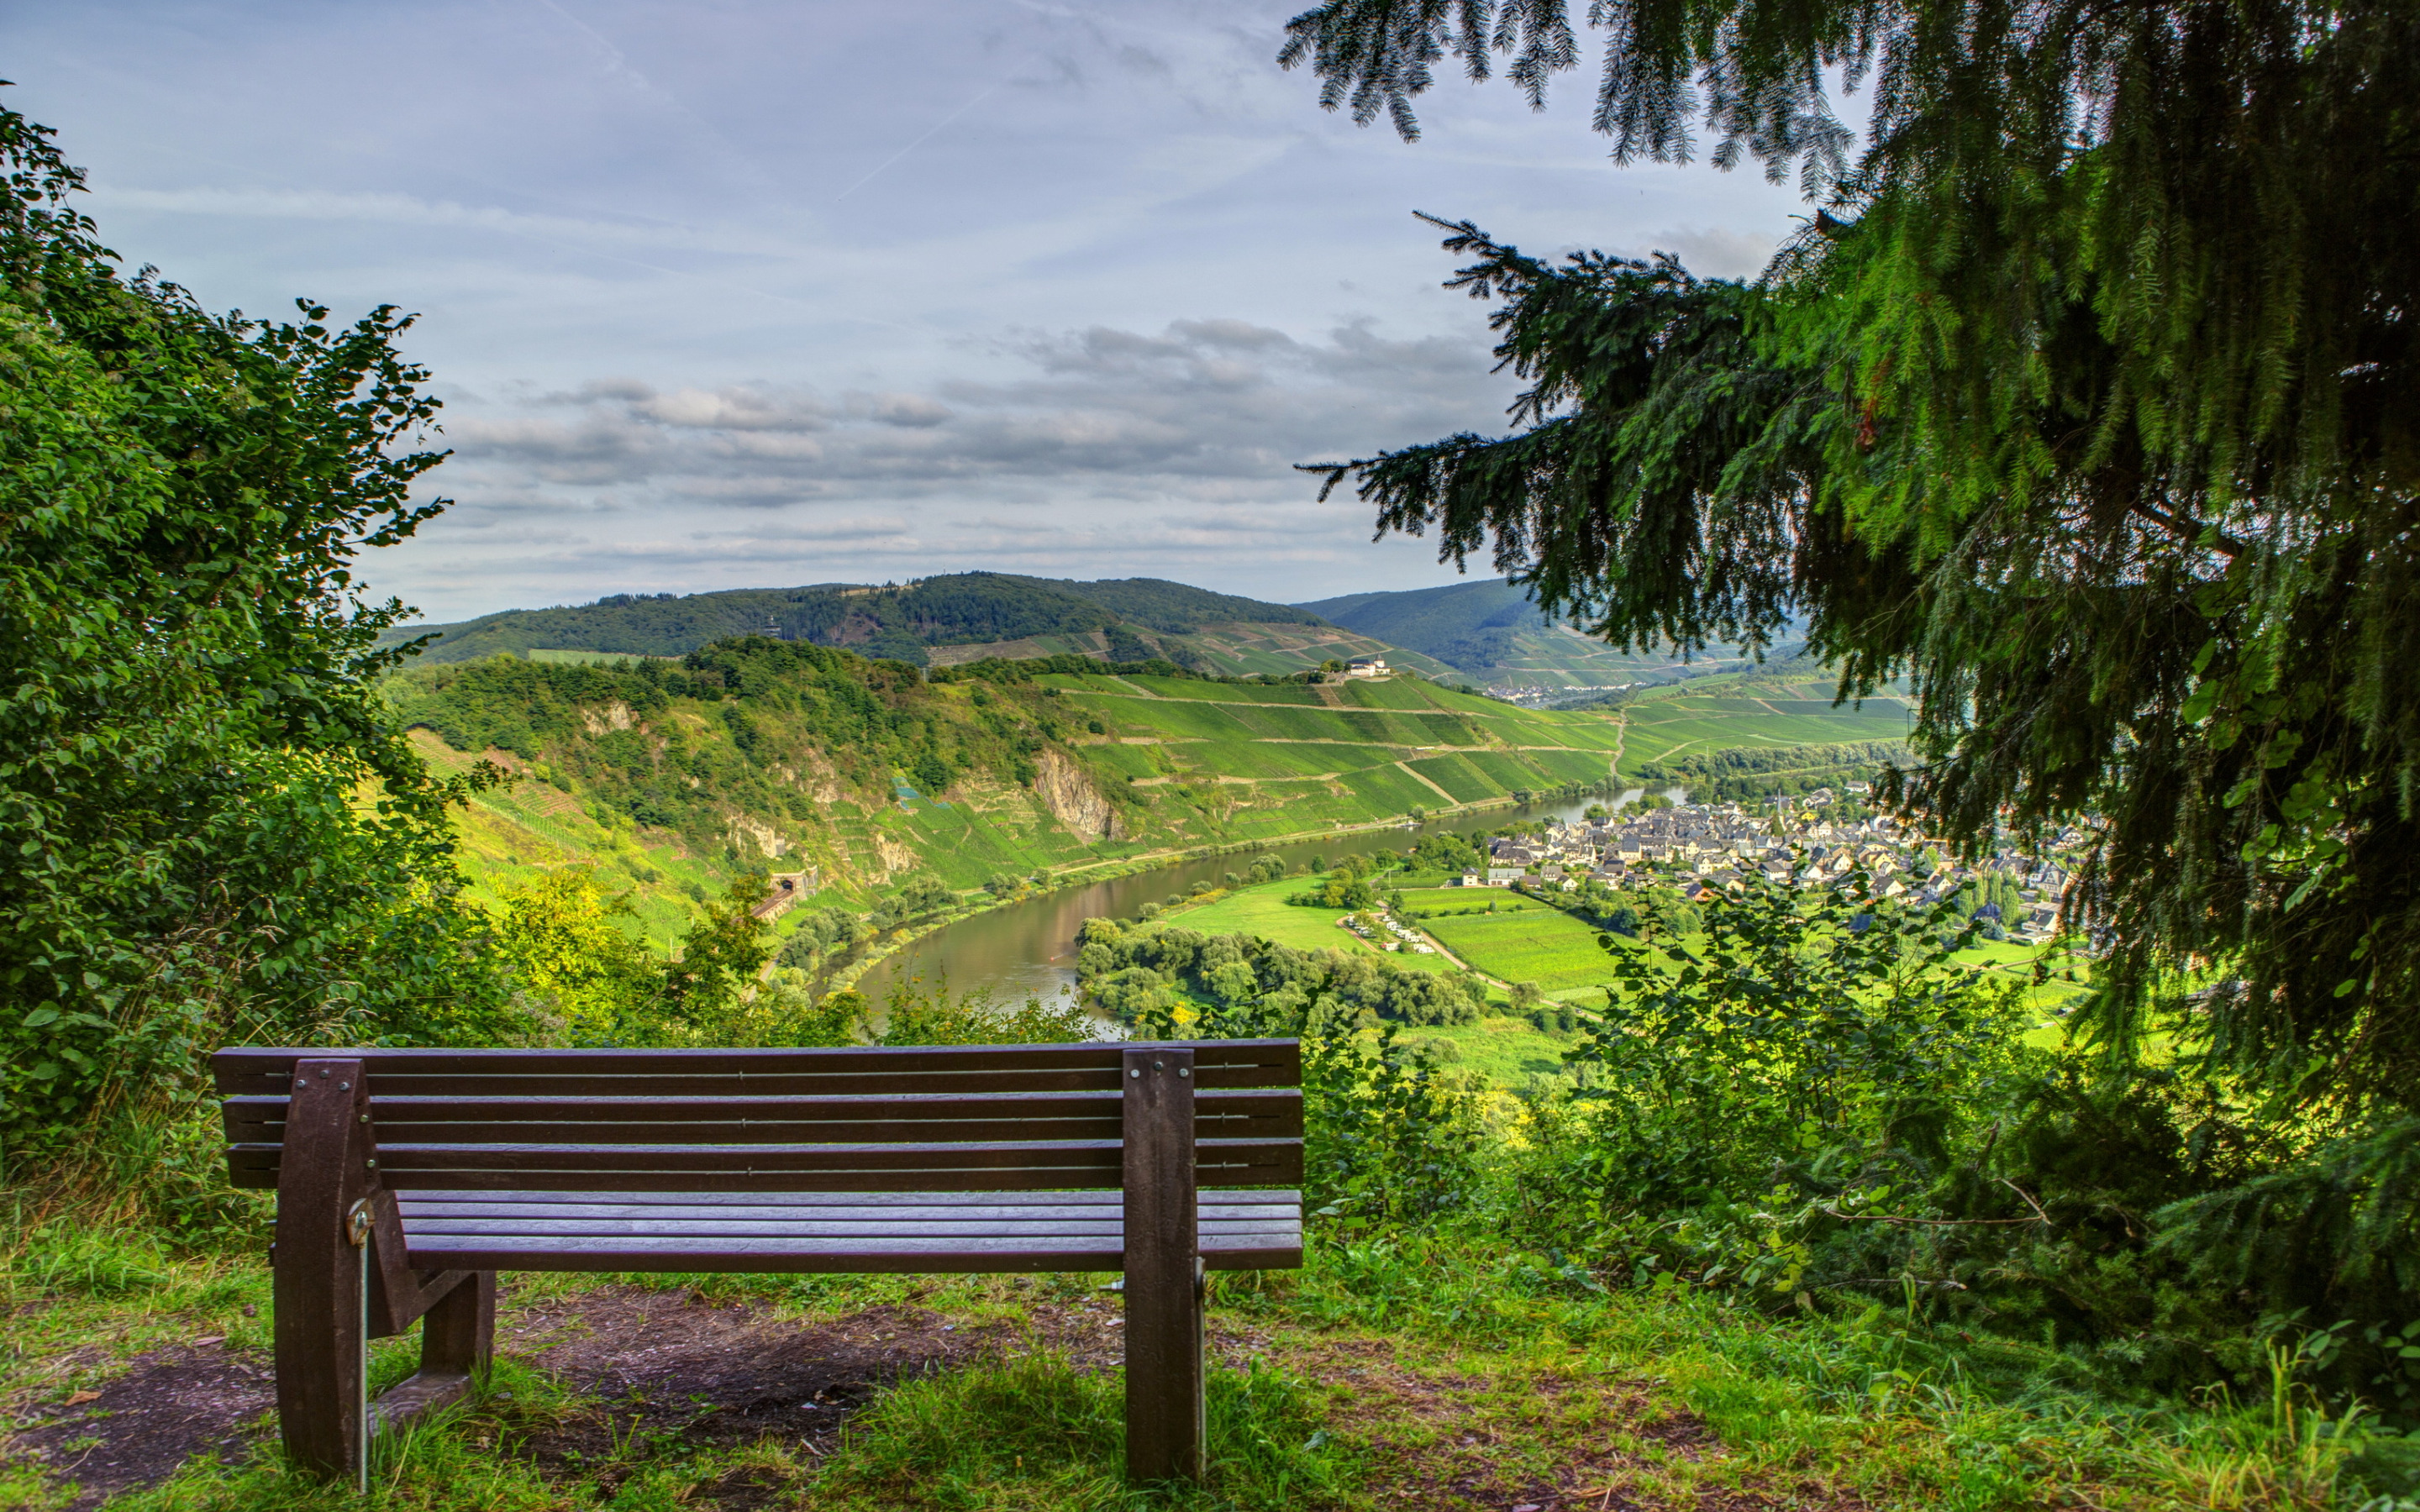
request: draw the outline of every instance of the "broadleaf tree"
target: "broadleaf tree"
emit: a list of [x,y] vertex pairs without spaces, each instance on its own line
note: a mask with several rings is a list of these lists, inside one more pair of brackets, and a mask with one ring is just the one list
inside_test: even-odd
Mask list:
[[0,1133],[12,1176],[111,1108],[121,1112],[194,1091],[202,1052],[229,1041],[483,1040],[499,1033],[509,1008],[478,914],[460,903],[446,808],[473,779],[432,779],[374,684],[401,653],[374,648],[403,609],[365,599],[351,572],[359,549],[398,542],[442,506],[411,492],[442,454],[420,444],[436,415],[424,373],[396,350],[410,318],[381,307],[347,327],[306,301],[289,321],[214,315],[147,270],[128,277],[73,201],[83,183],[43,127],[0,113]]

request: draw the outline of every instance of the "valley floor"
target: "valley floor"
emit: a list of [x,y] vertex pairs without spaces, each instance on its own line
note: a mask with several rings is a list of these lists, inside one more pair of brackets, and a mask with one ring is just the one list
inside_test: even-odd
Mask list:
[[[1695,1508],[2325,1507],[2347,1453],[2262,1412],[2133,1412],[2035,1385],[2024,1408],[1995,1402],[1988,1350],[1947,1364],[1923,1326],[1880,1313],[1852,1324],[1772,1320],[1682,1287],[1605,1295],[1514,1251],[1376,1242],[1315,1249],[1305,1272],[1218,1277],[1213,1287],[1212,1485],[1165,1501],[1128,1497],[1117,1484],[1121,1304],[1104,1277],[508,1277],[495,1375],[476,1400],[379,1455],[369,1506],[427,1512],[815,1508],[990,1509],[1408,1507],[1560,1512]],[[0,1382],[0,1508],[240,1512],[363,1505],[346,1489],[313,1487],[283,1473],[274,1443],[267,1269],[256,1260],[164,1260],[136,1243],[107,1257],[51,1235],[83,1262],[32,1249],[16,1262]],[[380,1344],[376,1381],[405,1373],[411,1340]]]

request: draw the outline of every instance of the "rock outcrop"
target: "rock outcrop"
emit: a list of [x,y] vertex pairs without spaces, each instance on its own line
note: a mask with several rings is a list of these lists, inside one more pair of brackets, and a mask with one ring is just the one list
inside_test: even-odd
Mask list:
[[1116,841],[1125,836],[1122,816],[1079,767],[1059,751],[1045,748],[1038,756],[1034,790],[1047,810],[1070,831],[1086,841]]

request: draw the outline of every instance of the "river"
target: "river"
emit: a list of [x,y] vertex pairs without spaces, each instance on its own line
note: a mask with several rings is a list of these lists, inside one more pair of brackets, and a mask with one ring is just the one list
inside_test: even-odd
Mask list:
[[[1047,892],[949,924],[868,968],[856,986],[871,1001],[879,1002],[896,982],[921,975],[929,986],[944,981],[954,994],[979,990],[1005,1002],[1073,990],[1078,933],[1085,920],[1097,917],[1133,918],[1146,903],[1163,903],[1201,881],[1219,884],[1229,872],[1244,872],[1257,855],[1274,853],[1295,868],[1318,856],[1332,860],[1350,855],[1407,848],[1427,833],[1498,827],[1509,822],[1558,818],[1576,820],[1602,796],[1463,813],[1415,826],[1406,825],[1261,846],[1231,854],[1176,861],[1161,868]],[[1643,790],[1633,788],[1612,802],[1616,809],[1640,797]],[[1671,789],[1675,802],[1686,796],[1680,789]]]

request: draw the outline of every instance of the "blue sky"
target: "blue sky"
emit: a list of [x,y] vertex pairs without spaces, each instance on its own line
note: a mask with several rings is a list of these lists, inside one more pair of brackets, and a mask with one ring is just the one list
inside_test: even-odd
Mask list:
[[1491,373],[1485,307],[1438,286],[1451,265],[1413,209],[1467,218],[1529,250],[1677,251],[1699,272],[1752,274],[1806,206],[1753,171],[1613,166],[1588,126],[1588,64],[1535,116],[1504,85],[1440,85],[1417,145],[1318,110],[1313,82],[1273,63],[1290,5],[908,1],[851,7],[737,1],[459,0],[13,4],[0,6],[11,104],[52,127],[92,180],[89,208],[130,264],[154,263],[212,305],[271,314],[304,294],[353,314],[385,301],[421,314],[408,349],[436,371],[453,457],[431,482],[458,503],[412,543],[370,556],[365,578],[440,619],[606,594],[889,579],[979,567],[1061,577],[1157,576],[1285,601],[1453,580],[1423,541],[1372,542],[1369,511],[1349,498],[1320,504],[1295,464],[1500,426],[1511,384]]

